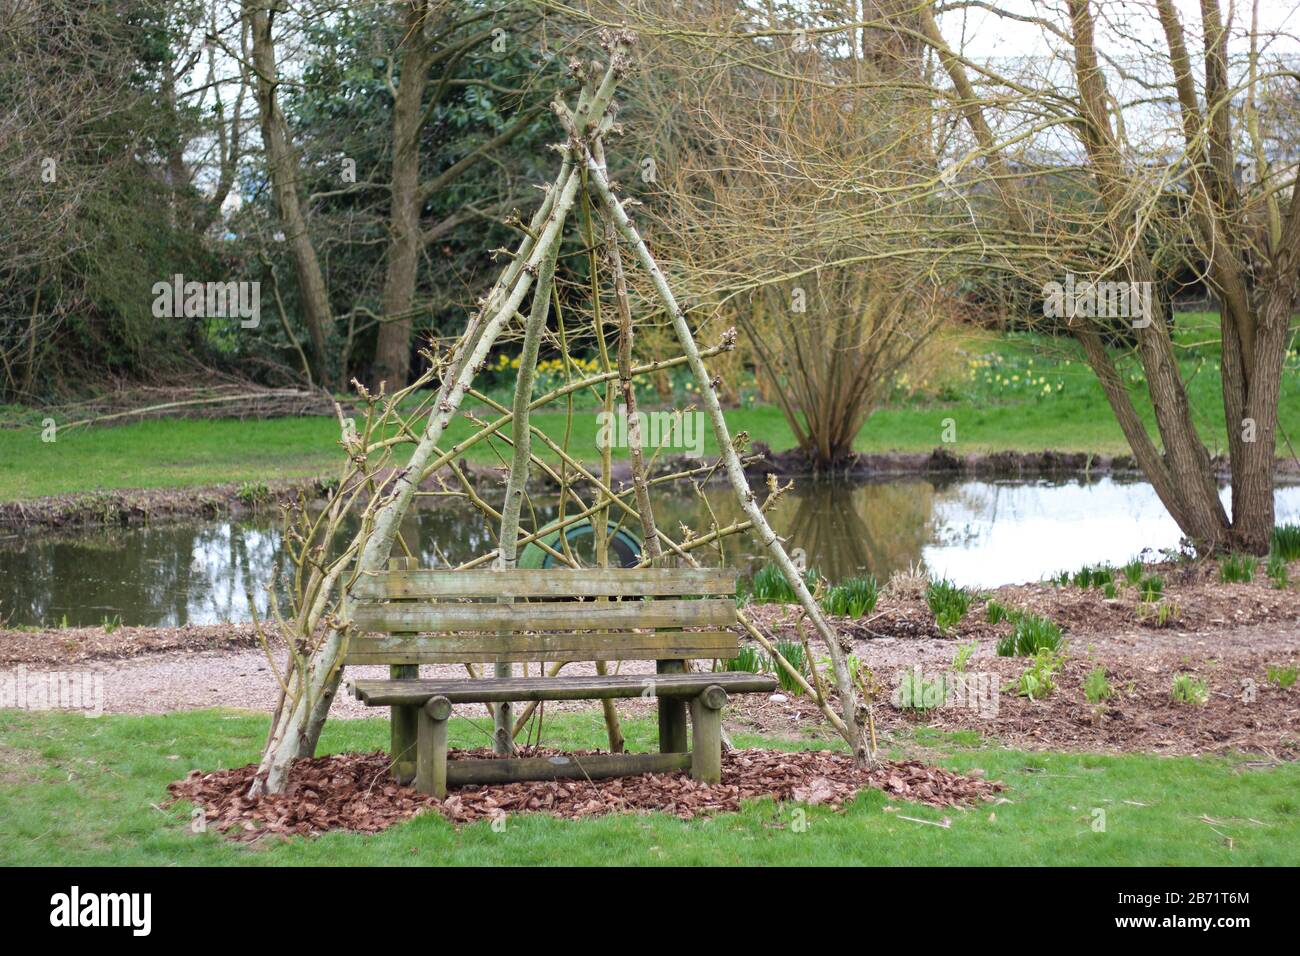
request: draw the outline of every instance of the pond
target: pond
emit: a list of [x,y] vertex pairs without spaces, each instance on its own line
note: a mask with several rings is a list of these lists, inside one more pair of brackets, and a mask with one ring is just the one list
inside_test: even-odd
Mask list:
[[[892,572],[918,563],[965,586],[988,587],[1038,580],[1056,571],[1102,561],[1122,563],[1143,551],[1177,547],[1180,534],[1147,483],[1103,477],[1084,481],[956,480],[922,476],[859,484],[802,482],[772,513],[772,523],[791,549],[802,549],[807,565],[834,581],[866,572],[884,581]],[[14,625],[98,625],[107,620],[129,625],[207,624],[250,620],[248,593],[253,592],[260,613],[266,613],[266,584],[286,562],[281,549],[282,532],[273,517],[237,520],[209,520],[62,536],[43,531],[0,535],[0,616]],[[491,537],[477,514],[456,503],[427,506],[409,516],[402,533],[427,566],[466,560],[492,547]],[[656,512],[662,527],[676,529],[680,521],[707,531],[708,511],[696,497],[677,493],[656,498]],[[725,540],[726,563],[750,571],[761,561],[747,535]],[[713,486],[706,491],[710,507],[724,526],[743,517],[727,486]],[[1276,492],[1278,522],[1300,522],[1300,486],[1284,486]],[[538,507],[539,520],[550,520],[556,512],[554,500]]]

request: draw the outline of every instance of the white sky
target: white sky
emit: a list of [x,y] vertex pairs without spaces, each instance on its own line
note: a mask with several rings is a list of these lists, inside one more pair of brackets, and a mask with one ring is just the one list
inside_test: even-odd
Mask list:
[[[994,58],[1048,55],[1061,42],[1037,25],[1011,20],[980,8],[947,13],[939,21],[946,38],[953,47],[964,44],[966,54],[976,60]],[[1112,23],[1120,23],[1129,35],[1158,44],[1162,35],[1152,0],[1113,0],[1096,4],[1098,15],[1111,23],[1099,23],[1099,39],[1104,47],[1131,45],[1116,35]],[[1261,33],[1275,32],[1288,33],[1290,37],[1270,41],[1266,49],[1293,54],[1300,51],[1294,36],[1300,33],[1300,3],[1295,0],[1258,0],[1259,26]],[[1059,26],[1069,25],[1063,3],[1026,0],[995,0],[997,6],[1015,15],[1034,16],[1048,20]],[[1222,5],[1226,19],[1231,15],[1235,47],[1251,24],[1252,0],[1230,0]],[[1189,38],[1200,36],[1200,0],[1174,0]]]

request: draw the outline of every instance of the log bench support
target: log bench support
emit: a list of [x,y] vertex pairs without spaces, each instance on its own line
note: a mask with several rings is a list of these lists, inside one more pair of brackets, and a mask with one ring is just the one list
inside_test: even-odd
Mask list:
[[[390,708],[390,737],[393,772],[399,783],[409,785],[416,775],[416,755],[418,707],[407,705],[395,705]],[[391,678],[396,680],[419,679],[419,665],[392,665],[390,669]]]
[[447,767],[448,721],[452,712],[452,706],[445,696],[432,697],[423,707],[418,709],[418,735],[415,782],[417,791],[442,799],[447,793]]
[[721,779],[721,713],[729,698],[722,686],[710,685],[688,701],[676,696],[660,699],[689,707],[694,736],[689,752],[666,752],[658,754],[602,754],[564,757],[464,760],[448,765],[448,721],[452,714],[452,705],[446,696],[433,696],[422,706],[402,705],[418,713],[418,722],[414,782],[419,792],[441,799],[446,796],[449,783],[460,785],[574,778],[596,779],[624,775],[689,769],[694,779],[707,784],[719,784]]
[[721,747],[722,709],[729,700],[723,687],[713,685],[691,700],[690,707],[694,738],[691,753],[691,775],[695,780],[708,784],[719,784],[721,779]]
[[[409,785],[416,777],[416,756],[418,707],[403,705],[390,707],[390,751],[393,762],[393,773],[400,784]],[[419,664],[395,664],[390,666],[390,677],[394,680],[419,679]],[[414,570],[419,566],[415,558],[389,558],[388,565],[390,571]]]
[[[659,745],[661,753],[688,753],[687,703],[682,698],[669,696],[659,696],[657,703]],[[656,662],[657,674],[680,674],[685,672],[685,660],[660,660]]]

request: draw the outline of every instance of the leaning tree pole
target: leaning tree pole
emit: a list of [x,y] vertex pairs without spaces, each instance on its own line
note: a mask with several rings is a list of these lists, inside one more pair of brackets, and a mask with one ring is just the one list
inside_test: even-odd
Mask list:
[[[361,576],[383,571],[421,485],[446,466],[464,483],[466,496],[500,525],[498,551],[466,565],[513,566],[520,545],[539,539],[540,531],[522,536],[519,522],[530,465],[550,469],[531,449],[535,437],[602,496],[588,505],[561,480],[561,500],[571,497],[584,506],[566,520],[575,521],[616,508],[640,522],[648,534],[650,555],[669,554],[694,562],[689,551],[726,534],[751,529],[789,583],[830,654],[841,714],[824,705],[822,710],[848,742],[860,763],[869,757],[862,729],[864,718],[841,644],[765,516],[775,496],[761,503],[745,477],[740,455],[727,427],[706,358],[731,347],[730,343],[701,351],[668,282],[614,191],[605,170],[602,137],[611,130],[614,92],[627,67],[632,35],[620,31],[605,38],[608,66],[588,73],[576,62],[572,70],[585,81],[575,107],[552,104],[567,134],[559,170],[506,266],[448,355],[431,357],[433,368],[409,387],[387,397],[361,392],[369,410],[361,432],[342,419],[346,474],[322,516],[300,515],[300,527],[289,536],[297,570],[291,590],[294,613],[289,620],[273,607],[289,646],[289,661],[283,672],[276,668],[282,691],[251,794],[281,791],[293,760],[312,754],[341,679],[353,608],[352,587]],[[614,490],[528,420],[530,410],[599,383],[619,382],[626,391],[632,378],[680,365],[690,367],[718,442],[723,467],[748,520],[741,524],[677,543],[653,522],[639,447],[634,449],[635,499]],[[618,367],[533,399],[534,372],[553,289],[553,275],[567,216],[578,199],[605,216],[607,254],[614,265],[615,291],[623,323]],[[468,393],[473,393],[472,383],[497,339],[514,323],[523,326],[524,345],[513,408],[449,450],[439,446]],[[630,360],[631,316],[618,248],[619,240],[649,277],[661,306],[669,314],[683,355],[634,368]],[[469,445],[495,437],[507,440],[513,449],[503,509],[496,513],[472,489],[454,462]],[[495,710],[494,744],[506,751],[520,728],[505,705]],[[332,545],[344,516],[359,511],[361,527],[340,554]],[[398,468],[380,469],[395,446],[413,445],[409,459]],[[403,409],[437,378],[437,391],[419,402],[415,413]],[[534,297],[527,317],[519,311],[531,289]],[[776,663],[795,673],[778,654]]]

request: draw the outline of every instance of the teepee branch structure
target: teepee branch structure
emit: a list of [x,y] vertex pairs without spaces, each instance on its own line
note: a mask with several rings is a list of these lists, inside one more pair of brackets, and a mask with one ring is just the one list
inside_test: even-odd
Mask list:
[[[611,508],[640,525],[646,536],[644,565],[669,554],[694,565],[691,552],[751,529],[797,594],[804,611],[829,650],[843,718],[823,703],[822,709],[862,762],[870,758],[861,733],[862,713],[839,641],[765,516],[782,489],[760,502],[748,485],[737,445],[730,436],[705,358],[732,348],[734,332],[717,347],[701,350],[661,270],[609,185],[601,138],[612,129],[614,88],[627,66],[631,35],[615,32],[604,43],[610,60],[602,72],[573,63],[573,72],[586,81],[573,110],[558,102],[553,107],[567,133],[560,170],[498,279],[448,356],[430,356],[432,367],[412,385],[391,396],[373,396],[358,386],[368,412],[360,429],[339,417],[347,460],[325,511],[312,517],[301,507],[287,537],[297,571],[291,586],[292,615],[283,615],[273,596],[273,613],[290,649],[284,672],[275,671],[282,691],[251,794],[280,792],[294,759],[312,754],[341,680],[353,613],[352,589],[359,576],[383,571],[395,546],[412,554],[399,529],[418,495],[449,494],[467,498],[492,526],[499,546],[459,567],[515,567],[520,547],[535,542],[559,563],[575,563],[565,534],[555,548],[542,541],[543,528],[522,529],[522,514],[537,515],[528,493],[528,474],[534,466],[560,485],[561,519],[545,533],[594,517],[600,544]],[[568,430],[559,442],[530,421],[530,412],[552,401],[566,400],[572,423],[574,393],[603,384],[606,415],[617,393],[634,409],[633,379],[685,364],[693,374],[721,454],[716,465],[648,478],[639,434],[632,430],[633,488],[615,491],[606,448],[598,476],[570,451]],[[574,378],[554,276],[567,217],[580,198],[591,271],[593,324],[601,355],[601,374]],[[722,467],[748,519],[699,534],[687,528],[680,543],[655,524],[649,488],[669,479],[689,479]],[[633,319],[619,243],[651,277],[660,305],[670,316],[683,356],[641,365],[632,363]],[[513,322],[524,331],[513,405],[509,410],[472,388],[488,354]],[[510,471],[499,512],[481,498],[456,461],[462,453],[486,441]],[[569,381],[539,397],[533,395],[540,347],[554,313]],[[468,394],[500,415],[448,450],[440,444]],[[515,721],[508,703],[494,708],[493,746],[508,753],[532,712]],[[601,258],[613,277],[616,339],[614,362],[607,347],[600,303]],[[340,549],[345,516],[359,517],[359,527]],[[395,449],[414,446],[402,467],[392,467]],[[555,468],[533,450],[534,439],[560,462]],[[448,468],[462,490],[445,491],[443,469]],[[617,717],[606,713],[612,744],[618,736]],[[444,491],[420,491],[431,479]],[[528,316],[519,311],[532,292]],[[592,489],[590,501],[574,487]]]

